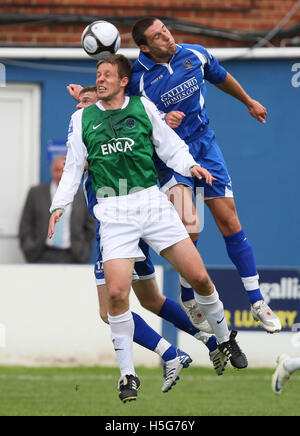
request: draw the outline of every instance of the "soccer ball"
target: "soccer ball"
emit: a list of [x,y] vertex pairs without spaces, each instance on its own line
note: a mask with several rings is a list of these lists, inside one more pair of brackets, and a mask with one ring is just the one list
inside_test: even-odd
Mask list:
[[82,34],[81,40],[82,46],[86,53],[93,58],[98,60],[115,53],[119,50],[121,43],[121,39],[120,34],[118,30],[114,25],[109,22],[105,21],[96,21],[86,27]]

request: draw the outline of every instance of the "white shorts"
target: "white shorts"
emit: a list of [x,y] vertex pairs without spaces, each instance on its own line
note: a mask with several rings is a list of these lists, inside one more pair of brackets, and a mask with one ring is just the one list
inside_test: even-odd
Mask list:
[[94,208],[94,212],[97,219],[101,222],[100,231],[101,250],[103,258],[103,262],[114,259],[127,258],[134,258],[138,261],[144,261],[145,257],[142,251],[139,247],[139,242],[141,238],[153,249],[159,254],[165,249],[181,241],[190,238],[174,207],[165,194],[161,193],[156,185],[152,187],[126,196],[98,199],[98,203]]

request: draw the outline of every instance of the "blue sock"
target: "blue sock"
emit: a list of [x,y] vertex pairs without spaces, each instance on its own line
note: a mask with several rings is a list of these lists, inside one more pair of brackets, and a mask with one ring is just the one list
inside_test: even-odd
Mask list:
[[192,325],[187,315],[181,307],[179,303],[176,301],[166,298],[166,299],[158,315],[162,318],[168,321],[174,325],[179,329],[193,336],[200,331]]
[[[152,329],[138,314],[132,312],[132,314],[135,326],[134,333],[134,339],[133,337],[134,342],[152,351],[154,351],[157,347],[162,338],[159,334]],[[172,344],[161,357],[165,361],[167,361],[175,358],[177,354],[176,349]]]
[[[168,321],[174,325],[179,329],[193,336],[200,332],[199,329],[195,328],[191,323],[187,315],[181,307],[179,303],[171,299],[167,298],[164,303],[158,316]],[[209,351],[214,351],[217,347],[217,341],[215,336],[211,336],[207,343],[205,344]]]
[[176,348],[173,346],[172,346],[162,355],[161,359],[165,361],[165,362],[175,358],[177,355]]
[[149,326],[140,316],[133,312],[132,313],[135,326],[134,333],[134,339],[133,337],[134,342],[152,351],[154,351],[162,337]]
[[190,287],[188,288],[182,285],[181,286],[181,298],[183,302],[188,301],[194,299],[194,292],[193,288]]
[[[260,300],[265,300],[260,290],[258,283],[258,274],[254,256],[253,250],[243,230],[232,235],[228,236],[224,236],[228,254],[231,260],[236,267],[244,284],[248,294],[249,299],[252,304]],[[252,282],[251,278],[255,277],[257,275],[257,281],[255,280],[256,285],[252,286],[247,284],[248,281]],[[249,287],[252,289],[247,289]]]
[[210,352],[215,351],[218,347],[217,339],[216,336],[212,335],[208,341],[205,345],[206,345]]
[[264,300],[264,298],[259,288],[258,289],[250,291],[247,291],[247,292],[251,305],[253,305],[258,301]]

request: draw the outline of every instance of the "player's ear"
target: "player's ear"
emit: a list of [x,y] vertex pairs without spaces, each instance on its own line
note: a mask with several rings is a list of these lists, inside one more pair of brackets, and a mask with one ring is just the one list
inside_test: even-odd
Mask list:
[[129,83],[129,78],[127,77],[123,77],[121,80],[121,87],[127,87],[127,86]]
[[143,44],[139,46],[139,47],[141,51],[141,52],[145,53],[149,53],[150,51],[149,47],[147,45]]

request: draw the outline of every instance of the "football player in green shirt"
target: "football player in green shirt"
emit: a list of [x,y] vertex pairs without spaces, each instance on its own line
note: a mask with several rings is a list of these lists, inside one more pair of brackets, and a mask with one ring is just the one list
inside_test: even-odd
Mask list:
[[138,245],[140,237],[157,252],[172,264],[177,270],[194,288],[196,300],[201,308],[218,340],[220,350],[228,356],[233,366],[240,369],[247,367],[247,360],[235,340],[236,332],[230,333],[225,318],[223,305],[217,291],[208,274],[200,256],[173,206],[157,186],[157,176],[152,159],[154,151],[170,167],[187,177],[204,178],[210,186],[215,180],[208,171],[196,164],[186,144],[163,121],[155,106],[144,97],[125,97],[125,91],[131,76],[131,64],[123,55],[113,55],[99,62],[97,70],[97,89],[100,100],[97,104],[76,112],[72,117],[69,130],[67,159],[63,176],[50,210],[49,237],[53,236],[56,223],[62,215],[64,207],[71,202],[79,186],[86,161],[93,178],[92,183],[98,202],[94,209],[97,219],[101,222],[100,233],[105,275],[108,292],[109,321],[111,329],[111,334],[121,372],[121,378],[119,382],[120,398],[125,395],[129,399],[136,399],[140,382],[136,375],[133,362],[132,349],[134,324],[129,305],[129,295],[135,261],[145,259]]

